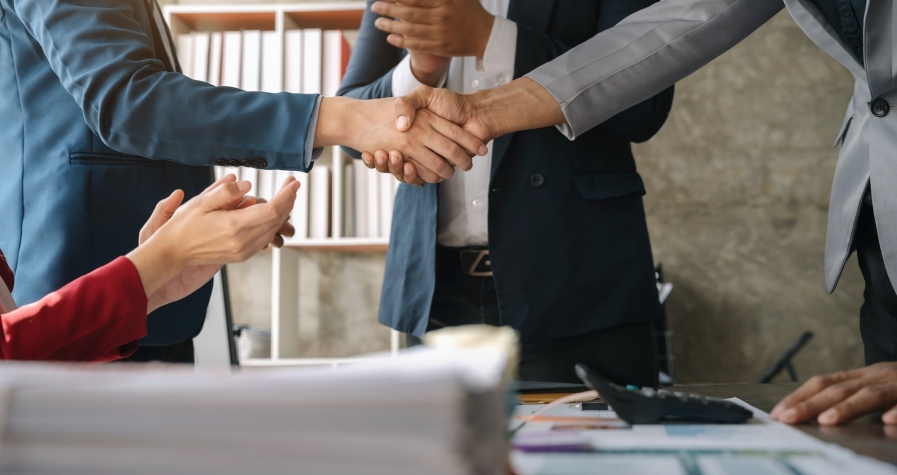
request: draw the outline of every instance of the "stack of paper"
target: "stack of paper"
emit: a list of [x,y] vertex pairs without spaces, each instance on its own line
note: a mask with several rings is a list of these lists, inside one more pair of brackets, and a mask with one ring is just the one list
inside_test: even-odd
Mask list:
[[2,365],[0,372],[6,409],[2,453],[2,473],[81,474],[157,474],[162,473],[221,474],[502,474],[507,462],[504,371],[505,357],[495,350],[426,350],[340,369],[283,369],[231,374],[204,374],[161,366],[110,365],[101,368],[22,364]]

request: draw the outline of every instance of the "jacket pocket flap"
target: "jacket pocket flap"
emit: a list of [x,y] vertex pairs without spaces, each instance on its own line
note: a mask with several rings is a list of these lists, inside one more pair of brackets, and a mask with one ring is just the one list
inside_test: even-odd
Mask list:
[[645,194],[645,189],[644,184],[639,174],[634,172],[619,172],[615,173],[601,173],[579,174],[574,175],[575,182],[583,198],[590,200],[600,200],[631,195],[637,195],[641,196]]

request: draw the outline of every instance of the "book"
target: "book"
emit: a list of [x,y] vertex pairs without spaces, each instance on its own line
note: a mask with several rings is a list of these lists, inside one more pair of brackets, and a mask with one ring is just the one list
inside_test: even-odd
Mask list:
[[179,63],[183,74],[189,77],[193,77],[193,68],[194,38],[192,33],[188,33],[184,34],[179,34],[177,38],[176,51],[178,63]]
[[349,57],[351,53],[348,43],[341,30],[328,30],[323,32],[322,81],[322,94],[326,97],[335,97],[338,91],[347,66]]
[[283,54],[283,50],[279,41],[279,34],[275,31],[262,31],[261,52],[261,91],[271,93],[279,93],[284,91],[283,83],[284,81],[283,65],[284,59]]
[[248,181],[251,185],[250,191],[247,193],[251,196],[261,197],[261,191],[259,187],[258,169],[247,167],[238,167],[239,173],[237,176],[238,180]]
[[316,239],[326,238],[330,236],[329,232],[331,195],[330,190],[331,171],[329,166],[322,164],[316,164],[309,173],[309,238]]
[[208,82],[210,50],[210,32],[193,32],[193,38],[194,48],[193,59],[192,78],[199,81]]
[[302,30],[287,30],[284,35],[283,70],[284,91],[291,93],[303,93],[302,78],[303,54],[303,34]]
[[242,31],[228,31],[223,33],[223,44],[220,86],[241,88],[242,72]]
[[355,235],[358,237],[371,237],[368,233],[368,226],[367,222],[368,218],[367,195],[367,174],[368,170],[360,159],[353,159],[351,165],[353,169],[353,188],[355,228]]
[[392,219],[393,201],[395,190],[394,184],[398,182],[392,174],[378,174],[380,181],[380,198],[379,203],[380,237],[388,238],[390,234]]
[[244,30],[242,34],[241,76],[241,89],[248,91],[259,91],[261,86],[261,51],[262,46],[261,37],[261,31],[255,30]]
[[322,94],[322,65],[323,43],[323,31],[320,29],[306,29],[301,31],[303,32],[303,51],[302,92],[306,94]]
[[293,176],[296,178],[300,185],[291,215],[291,222],[296,229],[295,238],[300,240],[309,238],[309,199],[310,195],[309,191],[309,174],[302,172],[292,172]]
[[223,48],[223,34],[220,32],[212,32],[210,35],[209,56],[208,73],[207,81],[212,85],[217,86],[221,86],[221,72]]
[[353,160],[350,159],[350,162],[343,165],[344,170],[343,181],[343,237],[357,237],[355,209],[355,182]]
[[276,170],[258,170],[258,187],[257,196],[267,201],[271,200],[276,192],[275,190]]
[[365,188],[366,194],[365,198],[366,214],[367,214],[366,223],[367,228],[365,234],[368,237],[376,238],[382,236],[380,226],[381,222],[380,209],[380,185],[381,183],[380,174],[375,170],[365,168],[363,176],[366,182]]

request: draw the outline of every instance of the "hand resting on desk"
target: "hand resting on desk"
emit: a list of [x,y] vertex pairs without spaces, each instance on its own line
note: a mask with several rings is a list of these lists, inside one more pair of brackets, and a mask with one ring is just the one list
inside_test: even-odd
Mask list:
[[770,415],[775,420],[791,424],[806,422],[815,418],[823,426],[839,425],[865,414],[881,410],[886,411],[881,418],[886,425],[897,425],[897,362],[883,362],[859,369],[819,376],[814,376],[793,393],[781,401],[772,411]]

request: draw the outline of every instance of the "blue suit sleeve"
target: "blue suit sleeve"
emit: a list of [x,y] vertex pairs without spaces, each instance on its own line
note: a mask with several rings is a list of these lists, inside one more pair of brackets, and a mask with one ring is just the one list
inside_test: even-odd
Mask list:
[[242,91],[234,88],[215,87],[166,70],[162,62],[156,59],[152,40],[146,32],[151,31],[149,14],[141,0],[4,0],[14,10],[41,47],[54,72],[82,109],[86,123],[108,146],[123,153],[199,166],[214,165],[218,159],[266,159],[269,168],[306,171],[311,161],[311,144],[306,143],[319,96],[281,93],[275,94]]
[[[672,104],[674,87],[672,86],[659,94],[620,113],[596,127],[613,133],[631,142],[645,142],[659,131],[669,114]],[[517,50],[514,76],[518,78],[564,54],[576,45],[569,45],[524,25],[518,24]],[[601,4],[598,17],[597,33],[612,27],[628,16],[655,3],[657,0],[603,0]]]

